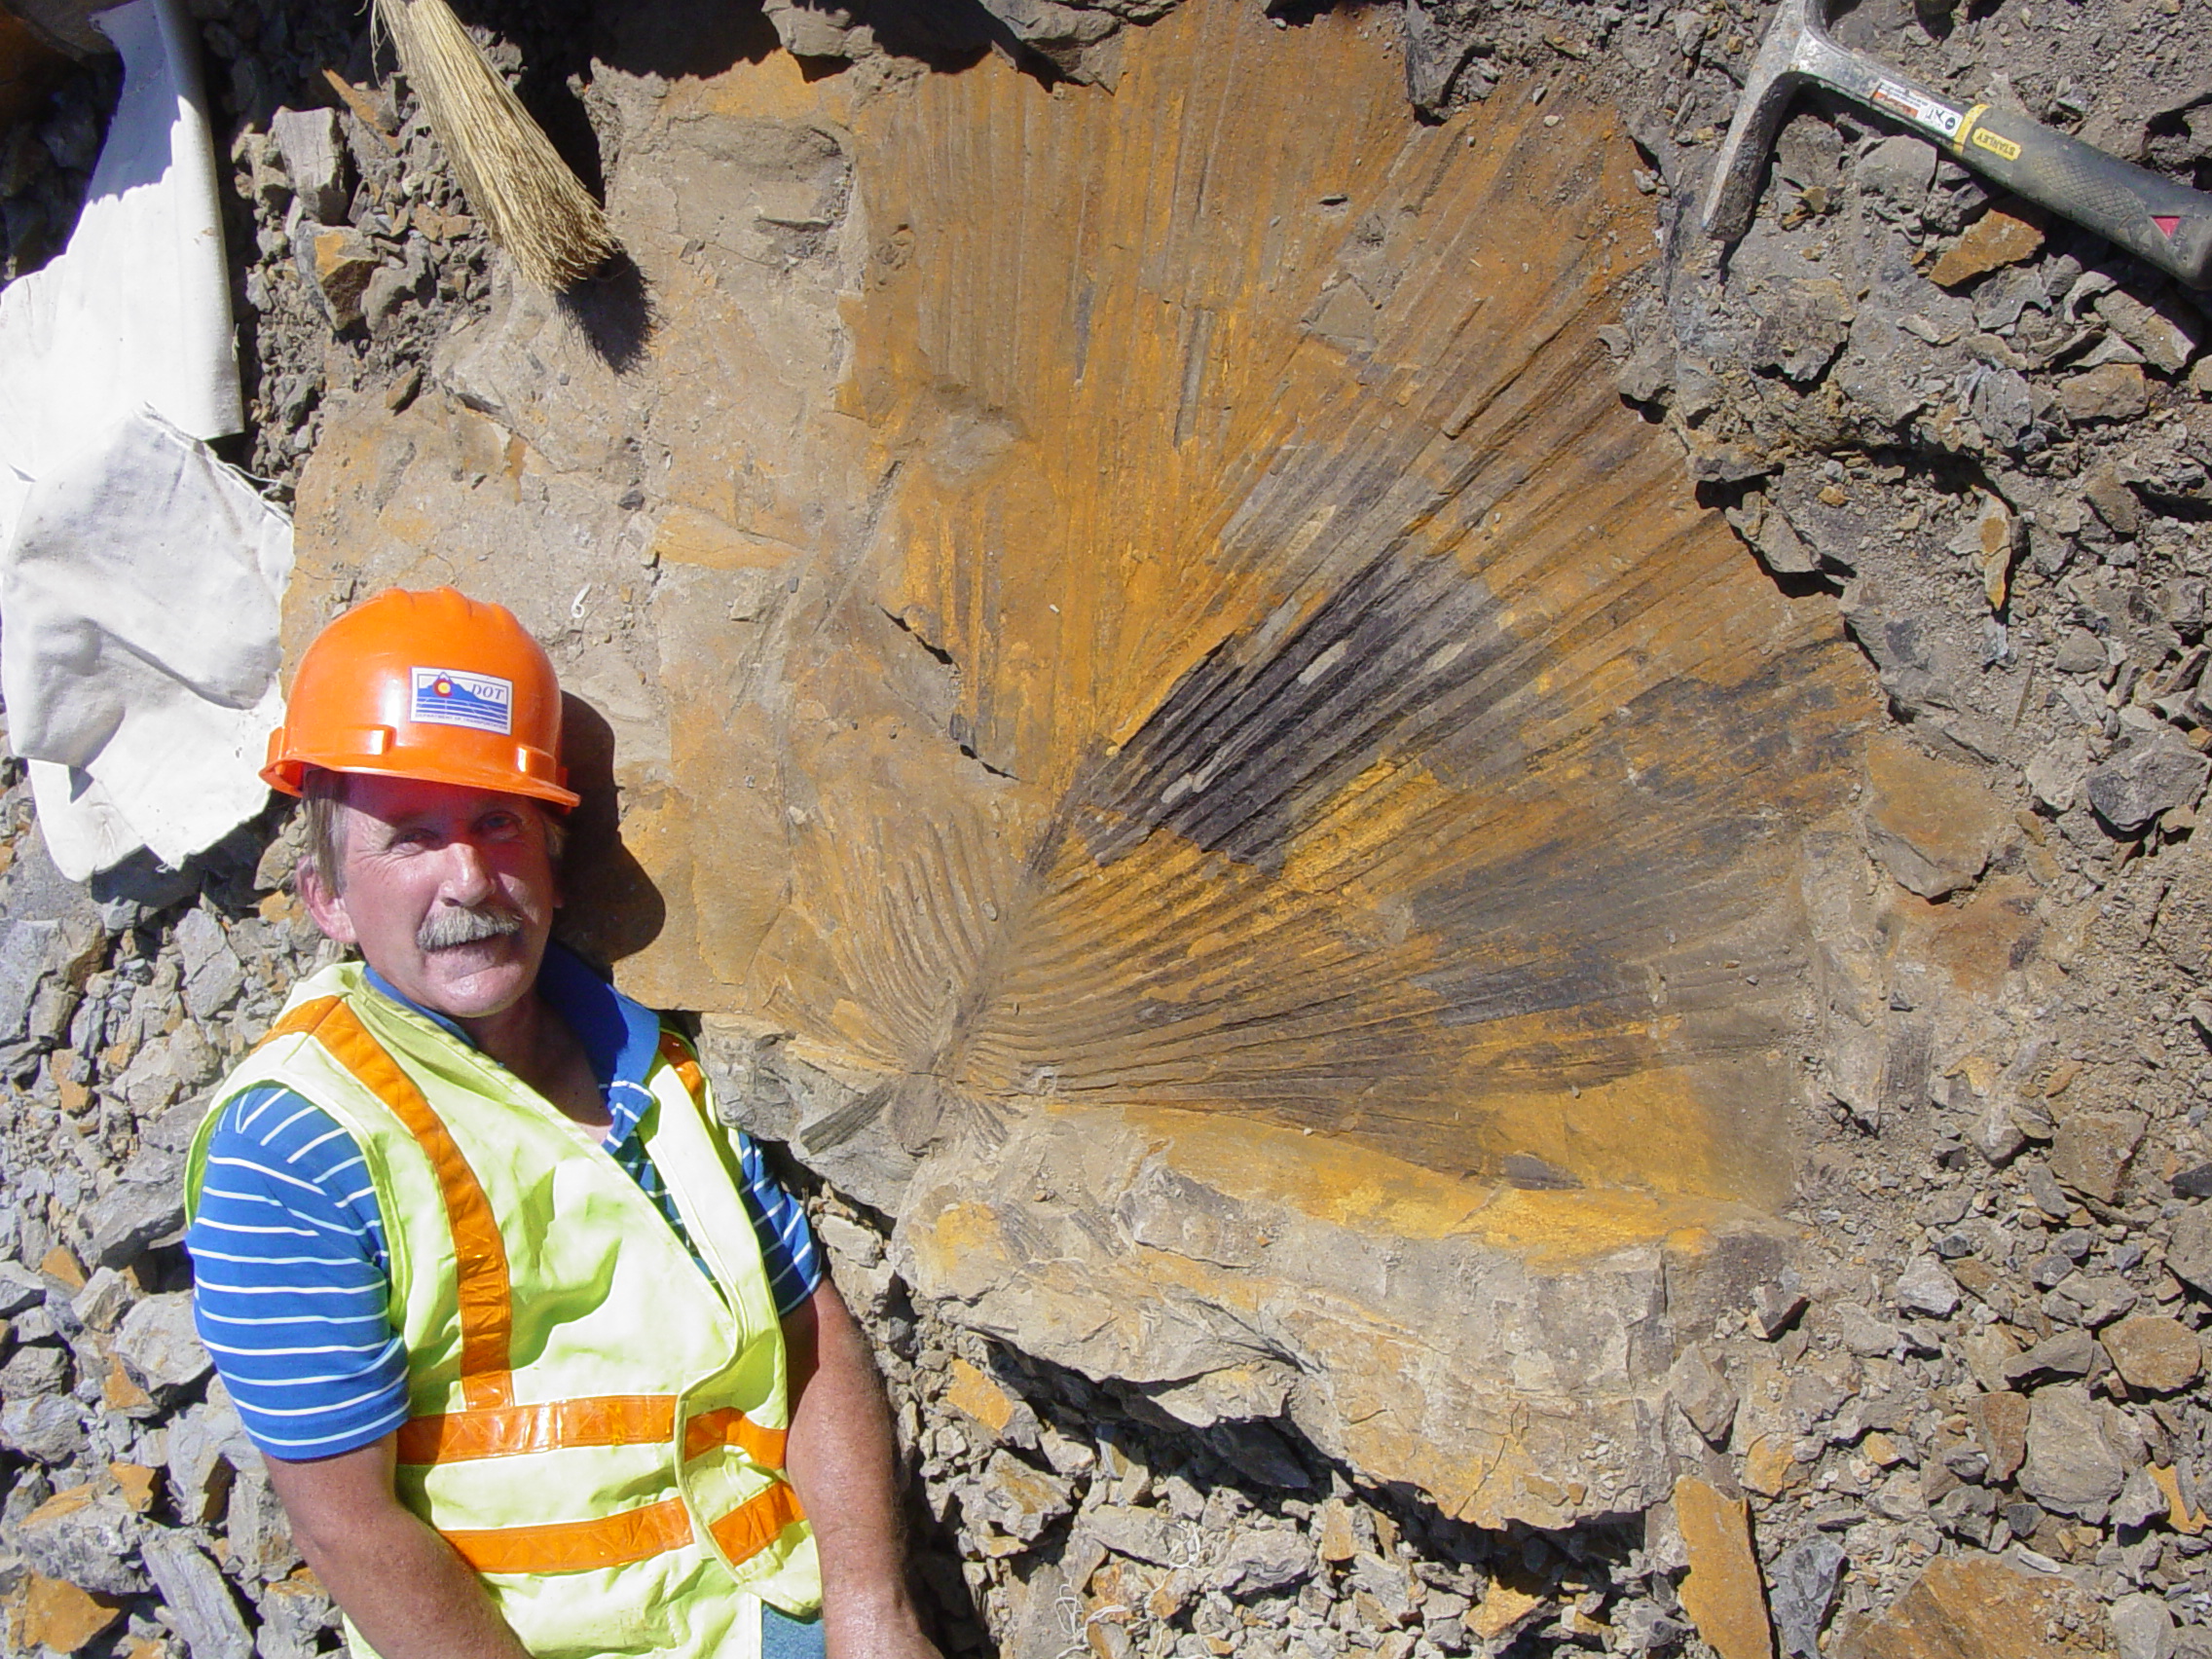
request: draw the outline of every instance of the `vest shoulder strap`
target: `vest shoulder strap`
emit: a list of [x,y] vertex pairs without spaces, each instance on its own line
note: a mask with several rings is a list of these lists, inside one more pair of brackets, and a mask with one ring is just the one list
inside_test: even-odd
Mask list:
[[676,1031],[664,1025],[661,1029],[659,1049],[662,1059],[674,1069],[696,1107],[704,1114],[706,1110],[706,1091],[704,1074],[688,1042]]
[[417,1086],[342,995],[308,999],[286,1013],[262,1040],[262,1045],[294,1035],[312,1039],[395,1117],[418,1143],[436,1174],[455,1248],[461,1331],[461,1387],[466,1405],[480,1410],[513,1404],[511,1369],[512,1301],[509,1262],[495,1213],[480,1182],[445,1124]]

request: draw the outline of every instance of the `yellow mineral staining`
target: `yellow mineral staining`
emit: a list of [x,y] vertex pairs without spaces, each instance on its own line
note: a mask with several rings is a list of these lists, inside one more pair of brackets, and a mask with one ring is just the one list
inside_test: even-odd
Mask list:
[[[1598,331],[1650,242],[1631,147],[1595,112],[1555,128],[1511,99],[1428,129],[1404,124],[1393,64],[1332,18],[1289,39],[1231,7],[1188,6],[1136,38],[1115,95],[1052,94],[1002,65],[918,81],[850,114],[856,179],[882,258],[847,311],[854,346],[841,401],[897,474],[866,575],[882,639],[818,672],[826,705],[865,708],[874,654],[930,651],[944,665],[901,734],[805,746],[824,794],[823,834],[785,836],[794,925],[770,929],[739,987],[866,1075],[919,1075],[997,1111],[1037,1099],[1227,1112],[1349,1142],[1454,1181],[1525,1156],[1563,1183],[1765,1199],[1780,1188],[1791,969],[1781,874],[1788,827],[1836,803],[1825,765],[1870,707],[1833,620],[1751,582],[1727,529],[1688,498],[1677,455],[1614,397]],[[1297,90],[1321,75],[1333,86],[1331,122],[1304,121]],[[987,833],[976,814],[985,796],[1008,808]]]
[[[561,317],[503,313],[504,360],[527,342],[575,385],[500,387],[503,425],[444,397],[331,443],[301,488],[301,531],[384,568],[413,545],[411,580],[466,579],[469,539],[444,523],[612,466],[641,429],[667,451],[651,481],[649,599],[590,597],[598,627],[666,706],[613,733],[642,912],[623,982],[652,1001],[755,1018],[889,1111],[906,1144],[1048,1109],[1217,1117],[1249,1159],[1329,1170],[1319,1203],[1426,1229],[1508,1225],[1580,1240],[1666,1234],[1637,1203],[1765,1202],[1782,1189],[1807,932],[1793,874],[1801,830],[1841,809],[1877,699],[1830,607],[1780,596],[1685,481],[1677,442],[1621,404],[1602,333],[1655,241],[1633,147],[1604,109],[1503,94],[1433,127],[1406,121],[1401,64],[1347,12],[1288,31],[1231,0],[1196,0],[1130,36],[1116,90],[1045,86],[997,60],[859,92],[854,75],[806,80],[782,54],[672,89],[612,175],[609,205],[667,319],[626,380],[563,345]],[[746,250],[772,195],[796,221],[835,196],[836,258],[787,276],[819,286],[819,314],[764,293]],[[715,169],[743,153],[757,174],[719,207]],[[361,513],[359,496],[390,473],[401,502]]]

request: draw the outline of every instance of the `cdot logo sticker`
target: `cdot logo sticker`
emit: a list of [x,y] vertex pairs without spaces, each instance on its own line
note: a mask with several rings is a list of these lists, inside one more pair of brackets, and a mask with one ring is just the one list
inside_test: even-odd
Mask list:
[[512,681],[498,677],[434,668],[412,667],[410,718],[415,722],[467,727],[502,735],[512,735]]

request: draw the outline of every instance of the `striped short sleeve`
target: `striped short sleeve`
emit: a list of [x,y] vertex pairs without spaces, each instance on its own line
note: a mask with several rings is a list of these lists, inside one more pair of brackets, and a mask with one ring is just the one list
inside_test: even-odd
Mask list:
[[185,1240],[194,1261],[196,1324],[251,1439],[269,1456],[300,1460],[353,1451],[396,1429],[407,1416],[407,1358],[388,1317],[388,1259],[379,1205],[356,1143],[325,1113],[289,1089],[269,1086],[244,1091],[226,1106],[212,1133],[199,1207]]
[[773,1175],[756,1144],[743,1130],[735,1130],[745,1201],[752,1215],[778,1315],[788,1315],[812,1295],[824,1272],[818,1247],[802,1207]]

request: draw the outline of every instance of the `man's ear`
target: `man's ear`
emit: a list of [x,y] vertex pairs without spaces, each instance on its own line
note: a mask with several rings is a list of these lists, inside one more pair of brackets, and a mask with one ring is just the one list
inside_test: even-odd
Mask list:
[[312,918],[326,936],[342,944],[353,945],[358,943],[357,934],[347,910],[342,895],[334,891],[324,880],[313,858],[303,856],[295,866],[295,888]]

